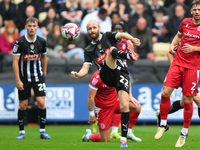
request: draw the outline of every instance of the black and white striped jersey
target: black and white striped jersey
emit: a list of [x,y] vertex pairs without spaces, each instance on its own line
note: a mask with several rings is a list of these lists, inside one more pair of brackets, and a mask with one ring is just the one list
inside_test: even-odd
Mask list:
[[[92,62],[96,65],[99,70],[100,70],[106,57],[108,52],[109,52],[110,47],[114,46],[114,47],[118,48],[117,43],[116,34],[118,33],[114,32],[107,32],[103,34],[102,33],[101,37],[96,43],[92,42],[85,48],[84,55],[84,63],[93,65],[92,64]],[[117,66],[120,71],[119,67],[120,68],[126,68],[120,58],[119,60],[118,58],[117,62]]]
[[19,68],[20,78],[22,78],[28,81],[29,82],[37,82],[44,77],[41,60],[40,54],[44,54],[45,55],[47,54],[46,47],[46,41],[42,38],[38,36],[35,36],[35,38],[33,42],[30,42],[27,37],[26,35],[25,35],[16,40],[16,41],[13,48],[13,55],[18,56],[20,56],[19,64]]

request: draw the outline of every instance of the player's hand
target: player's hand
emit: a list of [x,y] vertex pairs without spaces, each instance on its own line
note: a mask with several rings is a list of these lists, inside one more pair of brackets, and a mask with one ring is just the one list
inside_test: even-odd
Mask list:
[[21,81],[17,81],[16,84],[18,90],[24,90],[24,87],[22,86],[24,86],[22,82]]
[[92,125],[93,124],[97,121],[96,120],[95,116],[89,116],[89,120],[88,123]]
[[173,55],[177,54],[175,53],[177,52],[173,50],[178,47],[176,46],[178,45],[173,46],[175,45],[170,45],[169,49],[169,53]]
[[71,72],[71,77],[75,79],[79,78],[78,73],[74,71]]
[[136,100],[133,96],[130,96],[129,99],[129,101],[133,103],[133,104],[137,106],[140,105],[140,102]]
[[141,44],[139,39],[138,38],[134,38],[131,40],[136,46],[140,46]]
[[191,45],[187,44],[184,44],[183,48],[182,46],[182,50],[184,53],[188,53],[193,52],[195,47]]

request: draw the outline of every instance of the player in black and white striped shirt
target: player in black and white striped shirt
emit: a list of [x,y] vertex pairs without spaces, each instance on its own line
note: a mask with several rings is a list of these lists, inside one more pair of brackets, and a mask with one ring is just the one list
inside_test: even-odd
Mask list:
[[48,139],[52,138],[45,132],[46,117],[45,98],[46,89],[45,80],[45,79],[47,67],[47,58],[46,53],[47,55],[46,46],[46,42],[43,38],[36,36],[36,32],[38,28],[38,21],[35,17],[31,17],[26,20],[26,24],[25,28],[27,29],[27,34],[23,36],[16,40],[16,41],[13,48],[13,67],[16,83],[16,85],[18,89],[19,101],[18,120],[20,132],[18,137],[15,139],[24,139],[25,137],[24,124],[25,115],[25,111],[27,107],[28,101],[28,99],[31,95],[31,88],[33,88],[35,94],[39,109],[40,125],[40,138],[44,139]]

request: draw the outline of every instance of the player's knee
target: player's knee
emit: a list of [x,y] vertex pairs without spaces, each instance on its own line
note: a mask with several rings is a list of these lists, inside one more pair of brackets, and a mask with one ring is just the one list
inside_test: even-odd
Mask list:
[[129,103],[127,102],[122,102],[124,103],[120,103],[120,106],[121,112],[125,112],[129,111]]
[[27,105],[28,104],[23,102],[19,104],[19,109],[22,110],[26,110],[27,106]]
[[167,97],[171,95],[170,94],[167,90],[163,90],[161,94],[163,97]]
[[44,109],[45,107],[45,101],[37,101],[38,105],[38,106],[40,109]]

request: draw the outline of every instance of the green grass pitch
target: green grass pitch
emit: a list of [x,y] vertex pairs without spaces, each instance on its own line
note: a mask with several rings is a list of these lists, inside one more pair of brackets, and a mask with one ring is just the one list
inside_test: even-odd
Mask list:
[[[93,141],[87,142],[82,142],[81,138],[85,132],[85,128],[86,129],[91,127],[88,125],[47,125],[46,128],[47,133],[51,135],[51,140],[43,140],[39,138],[39,126],[33,127],[25,126],[26,136],[24,140],[17,140],[15,139],[18,134],[18,126],[13,126],[9,125],[5,126],[1,125],[0,128],[0,150],[115,150],[120,149],[120,141],[117,139],[111,139],[109,143],[91,142]],[[136,125],[134,128],[135,135],[141,138],[143,142],[138,143],[128,140],[128,148],[124,148],[122,149],[133,150],[171,150],[175,149],[188,150],[200,150],[200,126],[195,125],[191,125],[189,129],[189,135],[186,141],[186,144],[181,148],[175,148],[175,144],[179,136],[182,126],[178,125],[171,125],[169,131],[165,132],[163,136],[160,140],[155,140],[154,137],[158,126],[148,125]]]

